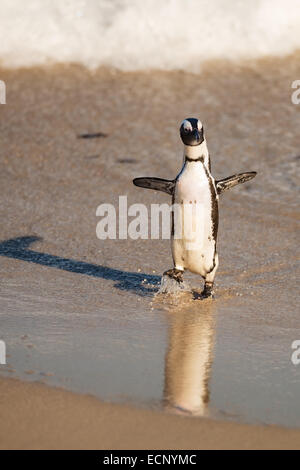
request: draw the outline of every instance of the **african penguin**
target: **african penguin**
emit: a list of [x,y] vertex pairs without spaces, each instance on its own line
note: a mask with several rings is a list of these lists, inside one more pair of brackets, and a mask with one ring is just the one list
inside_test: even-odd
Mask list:
[[172,225],[171,244],[174,267],[163,273],[181,283],[183,280],[183,274],[185,270],[201,275],[205,281],[202,298],[212,297],[214,280],[219,263],[217,249],[218,217],[218,202],[219,194],[225,190],[251,179],[255,176],[257,172],[249,172],[231,176],[216,182],[211,174],[211,165],[202,123],[197,118],[187,118],[182,123],[180,129],[180,135],[184,145],[184,155],[182,169],[174,180],[166,180],[152,177],[134,178],[133,183],[137,186],[162,191],[172,195],[172,202],[174,209],[172,216]]

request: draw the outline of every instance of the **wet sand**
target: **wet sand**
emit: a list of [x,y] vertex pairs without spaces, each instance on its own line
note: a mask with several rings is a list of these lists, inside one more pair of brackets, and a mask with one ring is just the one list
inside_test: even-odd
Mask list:
[[155,411],[141,410],[122,405],[103,403],[90,396],[73,394],[64,390],[49,387],[39,384],[30,384],[11,379],[0,379],[1,402],[0,409],[2,424],[0,428],[0,449],[9,449],[147,449],[178,449],[300,449],[300,430],[290,430],[274,427],[251,426],[205,419],[185,418]]
[[[109,69],[91,73],[76,65],[0,72],[0,78],[7,84],[7,104],[0,107],[1,161],[0,294],[0,338],[7,343],[8,365],[0,366],[1,386],[7,386],[3,378],[13,376],[29,381],[39,381],[106,400],[176,413],[196,415],[194,419],[158,414],[159,419],[202,427],[200,417],[260,424],[275,424],[288,427],[300,427],[300,410],[298,405],[300,368],[291,363],[292,342],[300,338],[298,288],[298,167],[300,151],[299,131],[300,107],[291,103],[291,82],[300,77],[299,54],[283,59],[271,59],[241,64],[211,63],[199,75],[177,72],[120,73]],[[132,178],[146,175],[170,178],[176,175],[181,166],[182,150],[177,128],[184,116],[199,116],[205,126],[214,177],[218,178],[242,171],[256,170],[259,174],[253,181],[223,194],[220,204],[219,259],[215,302],[198,302],[188,293],[176,301],[155,297],[161,273],[172,265],[169,240],[98,240],[96,236],[96,209],[100,203],[118,204],[118,195],[128,195],[128,204],[170,202],[167,195],[134,188]],[[201,291],[202,281],[195,276],[186,276],[195,291]],[[81,139],[78,135],[100,133],[108,137]],[[132,410],[133,415],[150,418],[153,412]],[[281,430],[283,440],[289,431]],[[214,422],[213,428],[216,433],[219,425]]]

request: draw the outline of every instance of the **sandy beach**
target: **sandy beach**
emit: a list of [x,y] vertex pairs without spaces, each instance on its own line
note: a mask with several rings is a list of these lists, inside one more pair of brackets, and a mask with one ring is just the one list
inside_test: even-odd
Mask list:
[[174,449],[178,450],[199,449],[299,449],[300,437],[300,430],[286,429],[275,427],[250,426],[213,420],[177,416],[153,411],[141,410],[126,406],[103,403],[90,396],[78,395],[59,389],[46,387],[40,384],[30,384],[11,379],[0,379],[1,402],[0,409],[2,425],[0,429],[0,449],[108,449],[112,450],[153,449]]
[[[111,69],[99,69],[93,73],[78,65],[0,70],[0,78],[7,84],[7,104],[0,107],[1,220],[0,233],[0,339],[6,342],[8,364],[0,366],[0,384],[1,448],[170,448],[299,448],[300,426],[299,392],[300,368],[291,362],[293,340],[300,339],[298,289],[298,182],[300,106],[291,103],[291,83],[300,76],[299,53],[285,58],[270,58],[233,64],[222,62],[209,62],[198,75],[181,71],[121,72]],[[156,296],[161,274],[172,265],[169,240],[99,240],[96,236],[96,208],[103,203],[118,204],[119,195],[128,195],[128,204],[169,202],[168,195],[139,189],[132,185],[132,178],[139,176],[175,177],[181,167],[182,147],[178,133],[179,124],[185,116],[198,116],[204,124],[215,179],[244,171],[258,171],[257,178],[224,194],[220,200],[219,259],[215,301],[198,301],[189,293],[176,300]],[[188,279],[195,292],[201,292],[202,280],[188,274]],[[104,133],[106,137],[80,138],[83,134]]]

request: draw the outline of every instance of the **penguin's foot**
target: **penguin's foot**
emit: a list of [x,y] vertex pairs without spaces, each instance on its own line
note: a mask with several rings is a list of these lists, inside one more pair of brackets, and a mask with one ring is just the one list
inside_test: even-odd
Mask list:
[[164,276],[168,276],[173,279],[177,281],[178,283],[182,283],[183,281],[183,271],[175,268],[171,269],[168,270],[163,273]]
[[174,268],[164,272],[161,281],[161,285],[159,290],[159,294],[174,294],[176,295],[183,292],[190,292],[190,285],[183,280],[183,270],[178,269]]
[[209,298],[213,298],[213,283],[211,282],[205,282],[204,288],[202,292],[201,293],[201,298],[204,299]]

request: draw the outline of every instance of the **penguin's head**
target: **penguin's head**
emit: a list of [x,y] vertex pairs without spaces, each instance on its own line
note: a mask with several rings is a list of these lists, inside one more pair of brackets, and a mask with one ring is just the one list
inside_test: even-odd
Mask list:
[[193,118],[186,118],[182,123],[180,129],[180,135],[182,140],[185,145],[192,146],[197,146],[201,144],[204,140],[204,133],[203,126],[200,120]]

